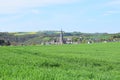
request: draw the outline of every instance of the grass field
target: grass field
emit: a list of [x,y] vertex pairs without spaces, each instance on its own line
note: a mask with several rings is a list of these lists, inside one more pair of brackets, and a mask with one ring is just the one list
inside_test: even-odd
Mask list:
[[37,34],[37,32],[12,32],[9,34],[14,34],[15,36],[28,35],[33,34]]
[[99,43],[97,44],[93,44],[87,45],[89,44],[71,45],[56,45],[38,46],[18,46],[4,47],[0,47],[0,80],[120,80],[120,43]]

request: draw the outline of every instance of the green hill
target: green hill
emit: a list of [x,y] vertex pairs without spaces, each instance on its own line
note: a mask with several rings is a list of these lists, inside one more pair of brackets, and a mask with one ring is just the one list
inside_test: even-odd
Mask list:
[[[5,40],[3,41],[8,42],[8,40],[11,44],[12,45],[19,45],[23,44],[27,45],[36,44],[38,45],[44,42],[50,42],[54,40],[57,40],[58,41],[60,35],[60,31],[41,31],[37,32],[16,32],[12,33],[4,32],[0,32],[0,40]],[[63,35],[65,40],[70,39],[74,42],[87,43],[89,41],[96,43],[101,42],[107,41],[108,42],[119,42],[120,40],[120,33],[111,34],[105,33],[89,33],[73,32],[62,32],[64,33]]]

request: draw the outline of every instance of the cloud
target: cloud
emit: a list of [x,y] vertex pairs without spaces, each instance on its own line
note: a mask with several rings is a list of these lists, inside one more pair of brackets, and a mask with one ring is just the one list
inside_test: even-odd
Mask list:
[[112,11],[107,11],[103,14],[106,16],[116,14],[120,14],[120,11],[114,11],[116,10]]
[[120,5],[120,0],[113,0],[109,2],[106,4],[110,6],[115,5]]
[[43,12],[42,11],[35,9],[33,9],[32,8],[31,13],[35,14],[39,14]]
[[95,20],[97,19],[91,18],[86,20],[89,22],[94,22],[98,20]]
[[9,13],[7,14],[11,13],[15,13],[19,12],[19,11],[24,9],[27,8],[31,8],[45,6],[56,4],[63,4],[72,3],[80,0],[0,0],[0,13],[2,14]]
[[107,13],[116,14],[114,13],[119,13],[119,11],[107,11]]
[[16,15],[12,16],[2,17],[0,19],[0,23],[6,23],[7,22],[8,23],[15,20],[19,19],[24,16],[22,15]]

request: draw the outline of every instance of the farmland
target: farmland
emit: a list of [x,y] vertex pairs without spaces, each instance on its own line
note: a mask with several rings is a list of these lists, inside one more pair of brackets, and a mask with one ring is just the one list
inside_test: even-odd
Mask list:
[[0,80],[120,80],[120,43],[118,42],[116,43],[105,43],[89,44],[69,45],[49,45],[39,46],[41,45],[35,46],[6,46],[0,47]]

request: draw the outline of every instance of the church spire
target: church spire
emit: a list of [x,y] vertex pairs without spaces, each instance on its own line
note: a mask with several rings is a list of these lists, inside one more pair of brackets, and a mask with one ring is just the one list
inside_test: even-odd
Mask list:
[[59,42],[60,44],[64,44],[63,36],[63,32],[61,28],[60,34],[60,38]]

